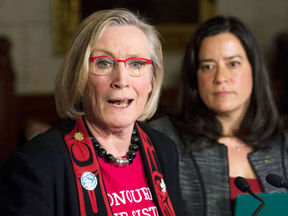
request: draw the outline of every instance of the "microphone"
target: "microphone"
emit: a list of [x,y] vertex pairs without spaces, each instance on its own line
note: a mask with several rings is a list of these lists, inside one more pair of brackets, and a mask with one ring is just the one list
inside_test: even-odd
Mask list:
[[275,174],[268,174],[266,177],[266,181],[271,185],[279,188],[284,187],[287,189],[288,189],[288,185],[282,177]]
[[250,188],[250,185],[246,179],[240,176],[239,176],[235,178],[234,183],[237,188],[241,191],[245,193],[247,192],[255,198],[261,202],[261,203],[255,211],[252,216],[254,216],[258,215],[261,210],[264,206],[265,205],[265,201],[254,193]]

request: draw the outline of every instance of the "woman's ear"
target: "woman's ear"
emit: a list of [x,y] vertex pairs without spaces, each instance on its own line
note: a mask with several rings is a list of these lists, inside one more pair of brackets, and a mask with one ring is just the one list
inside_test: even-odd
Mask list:
[[151,93],[153,89],[152,85],[153,85],[151,81],[149,89],[149,93]]

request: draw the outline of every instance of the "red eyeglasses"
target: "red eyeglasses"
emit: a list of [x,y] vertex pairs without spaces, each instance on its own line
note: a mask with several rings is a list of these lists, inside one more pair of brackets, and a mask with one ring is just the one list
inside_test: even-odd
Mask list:
[[148,65],[150,65],[152,61],[148,59],[142,58],[130,58],[123,60],[119,60],[115,58],[108,56],[98,56],[96,57],[90,57],[89,60],[91,61],[90,70],[91,73],[99,75],[108,75],[113,72],[114,69],[116,69],[118,62],[123,62],[130,76],[134,76],[137,77],[142,76],[147,72],[149,67]]

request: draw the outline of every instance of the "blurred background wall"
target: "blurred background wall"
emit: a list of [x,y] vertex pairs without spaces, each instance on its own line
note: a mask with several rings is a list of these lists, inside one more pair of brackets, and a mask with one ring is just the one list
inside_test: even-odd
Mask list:
[[[11,41],[11,47],[12,67],[15,74],[15,94],[20,95],[49,94],[53,93],[55,76],[64,56],[58,55],[53,51],[53,43],[52,39],[53,31],[52,4],[52,0],[27,0],[23,1],[13,0],[0,0],[0,35],[5,36]],[[217,14],[231,15],[236,16],[244,21],[252,30],[262,47],[267,57],[273,56],[274,39],[276,35],[283,31],[288,31],[288,1],[286,0],[224,0],[215,0]],[[168,76],[174,76],[177,72],[179,68],[183,53],[182,51],[175,52],[170,51],[164,53],[166,63],[170,66],[165,68]],[[167,79],[167,86],[172,85],[172,80]],[[175,65],[168,64],[172,58]]]
[[[4,136],[6,130],[14,132],[17,139],[16,144],[10,143],[8,139],[0,141],[0,166],[4,159],[20,145],[26,140],[25,133],[28,124],[38,121],[41,130],[41,125],[45,129],[46,123],[50,125],[59,120],[56,113],[54,100],[53,98],[55,77],[63,59],[64,55],[56,52],[54,47],[55,19],[55,15],[53,9],[55,9],[55,0],[27,0],[23,1],[15,0],[0,0],[0,36],[6,38],[10,46],[7,55],[10,59],[11,70],[7,73],[6,69],[1,69],[0,74],[13,73],[12,91],[2,86],[0,94],[0,108],[2,123],[0,130]],[[258,40],[268,61],[272,76],[274,72],[276,58],[276,38],[282,33],[288,32],[288,0],[282,0],[205,0],[208,4],[212,3],[215,7],[213,12],[217,15],[232,15],[239,18],[250,27],[255,36]],[[184,47],[175,49],[172,48],[164,49],[164,58],[165,78],[164,87],[167,98],[174,97],[177,90],[179,72],[184,52]],[[7,123],[3,123],[3,118],[12,114],[17,119],[17,123],[13,123],[14,129],[8,128]],[[15,98],[14,108],[4,110],[3,106],[10,103],[4,101],[4,94],[8,91],[11,93],[8,97],[6,93],[6,101]],[[205,20],[201,15],[203,10],[203,0],[199,0],[196,10],[201,11],[197,14],[198,22]],[[166,1],[156,0],[164,5]],[[69,0],[61,0],[63,2],[69,2]],[[177,1],[181,5],[181,0]],[[8,148],[2,146],[12,146]],[[158,10],[161,11],[161,5]],[[4,76],[0,76],[2,80]],[[70,0],[72,2],[76,0]]]

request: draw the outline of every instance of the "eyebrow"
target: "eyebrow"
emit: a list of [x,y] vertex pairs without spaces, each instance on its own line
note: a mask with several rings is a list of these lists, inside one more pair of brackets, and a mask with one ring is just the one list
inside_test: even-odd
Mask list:
[[94,52],[99,52],[106,53],[103,55],[113,56],[112,53],[106,50],[98,49],[100,50],[95,49],[92,51],[92,55]]
[[233,56],[224,58],[224,60],[228,60],[239,57],[239,58],[243,59],[243,57],[239,55],[237,55]]
[[215,61],[212,59],[203,59],[205,60],[200,60],[199,63],[208,62]]
[[[243,57],[239,55],[234,55],[236,56],[225,57],[224,60],[229,60],[234,58],[238,58],[236,57],[243,59],[245,59]],[[215,60],[211,59],[202,59],[204,60],[200,60],[199,63],[208,62],[212,62]]]
[[[95,49],[91,52],[93,53],[94,52],[102,52],[106,54],[104,55],[106,55],[114,57],[114,54],[113,56],[112,52],[102,49]],[[141,58],[145,58],[147,57],[143,57],[143,55],[139,53],[138,54],[134,53],[136,54],[132,54],[128,55],[128,58],[136,57]]]

